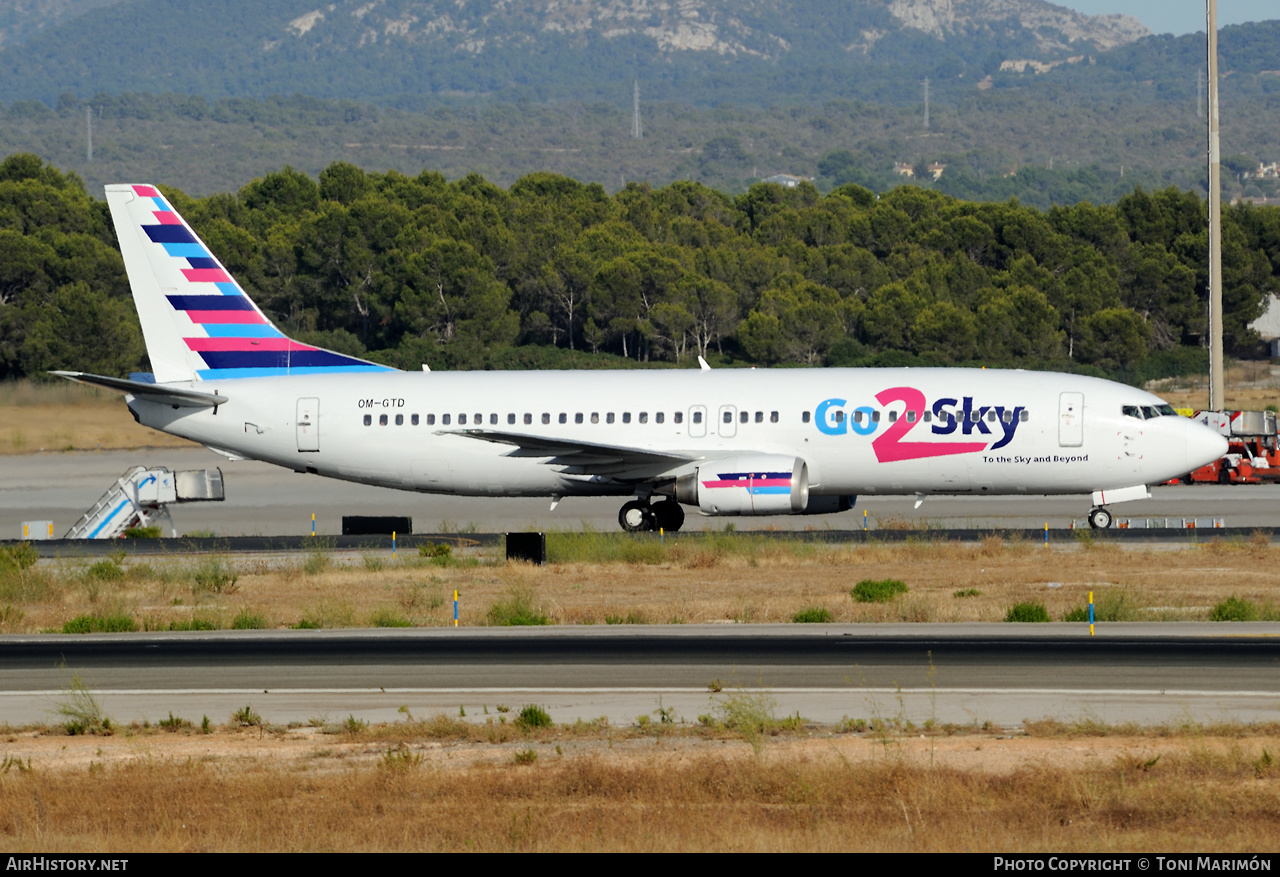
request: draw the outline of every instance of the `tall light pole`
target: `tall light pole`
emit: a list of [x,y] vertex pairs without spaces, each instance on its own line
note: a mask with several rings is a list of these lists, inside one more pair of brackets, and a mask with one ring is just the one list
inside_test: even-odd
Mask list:
[[1222,287],[1220,160],[1216,0],[1207,0],[1208,110],[1209,237],[1209,300],[1210,385],[1209,404],[1210,410],[1222,410],[1225,405],[1225,389],[1223,339]]

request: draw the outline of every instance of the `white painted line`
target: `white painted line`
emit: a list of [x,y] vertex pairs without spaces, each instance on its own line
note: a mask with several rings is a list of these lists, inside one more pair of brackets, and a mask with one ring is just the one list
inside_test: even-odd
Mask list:
[[[377,695],[413,694],[417,695],[492,694],[586,694],[600,695],[648,693],[671,694],[755,693],[770,694],[912,694],[1034,695],[1085,696],[1112,696],[1215,697],[1219,696],[1280,698],[1280,691],[1250,690],[1114,689],[952,688],[818,688],[804,687],[743,689],[727,688],[721,692],[711,692],[705,687],[623,687],[601,688],[527,687],[453,688],[355,688],[195,689],[92,689],[93,696],[232,695],[236,696],[342,694]],[[49,690],[20,690],[0,691],[0,697],[63,697],[69,693],[66,689]]]

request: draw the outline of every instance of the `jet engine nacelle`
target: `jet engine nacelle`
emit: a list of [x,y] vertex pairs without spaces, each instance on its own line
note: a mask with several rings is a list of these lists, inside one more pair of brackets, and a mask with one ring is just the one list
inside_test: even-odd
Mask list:
[[797,457],[778,455],[745,455],[704,463],[694,473],[677,479],[675,491],[677,502],[697,506],[705,516],[802,514],[809,504],[807,463]]

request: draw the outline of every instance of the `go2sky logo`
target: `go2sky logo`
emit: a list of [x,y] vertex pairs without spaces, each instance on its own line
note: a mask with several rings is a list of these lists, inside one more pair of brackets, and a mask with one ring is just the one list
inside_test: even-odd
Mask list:
[[[930,407],[923,392],[912,387],[894,387],[878,393],[874,398],[886,409],[900,401],[904,406],[882,435],[871,441],[878,462],[892,462],[994,450],[1005,447],[1013,440],[1024,410],[1024,406],[974,406],[973,397],[939,397]],[[846,411],[847,399],[829,397],[815,408],[815,424],[820,432],[833,436],[851,433],[867,437],[881,428],[881,421],[877,409],[862,405]],[[931,416],[927,427],[932,435],[994,435],[993,429],[998,429],[1001,434],[997,441],[905,441],[906,434],[925,425],[923,413],[927,411]],[[910,419],[904,414],[909,411],[917,413]]]

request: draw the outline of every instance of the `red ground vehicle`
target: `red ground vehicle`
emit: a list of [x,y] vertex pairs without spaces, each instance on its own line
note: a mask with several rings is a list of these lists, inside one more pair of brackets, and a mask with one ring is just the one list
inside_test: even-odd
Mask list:
[[1230,440],[1228,452],[1223,458],[1189,473],[1181,479],[1183,483],[1256,484],[1261,483],[1280,483],[1280,452],[1277,437],[1277,414],[1271,411],[1196,411],[1192,418],[1219,431]]

